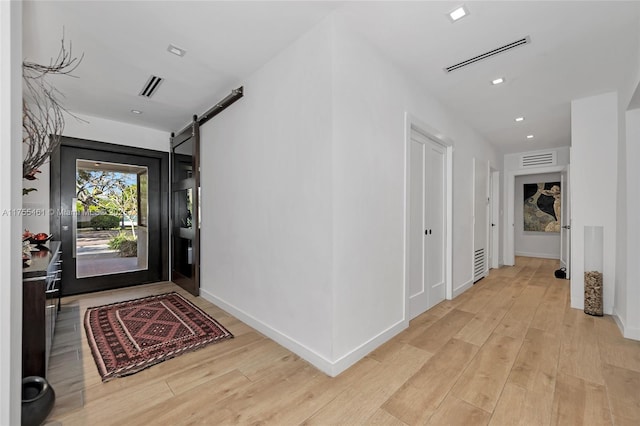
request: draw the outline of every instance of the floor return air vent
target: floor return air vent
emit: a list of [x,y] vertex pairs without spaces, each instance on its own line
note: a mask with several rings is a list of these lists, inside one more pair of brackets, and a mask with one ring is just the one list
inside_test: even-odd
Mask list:
[[475,282],[481,279],[485,276],[486,264],[485,249],[481,248],[474,251],[474,282]]

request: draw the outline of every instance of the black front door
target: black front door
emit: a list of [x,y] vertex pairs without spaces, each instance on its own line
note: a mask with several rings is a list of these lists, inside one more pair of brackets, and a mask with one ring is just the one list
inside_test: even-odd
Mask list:
[[63,277],[61,289],[63,296],[91,292],[166,280],[168,276],[166,264],[168,245],[168,228],[167,153],[120,146],[65,138],[57,155],[52,158],[52,206],[57,206],[58,210],[52,218],[52,234],[62,242]]

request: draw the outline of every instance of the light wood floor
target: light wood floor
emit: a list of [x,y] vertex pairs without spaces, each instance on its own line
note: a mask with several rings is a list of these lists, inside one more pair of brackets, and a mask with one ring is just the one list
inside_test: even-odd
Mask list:
[[411,322],[410,327],[335,379],[328,377],[292,353],[201,298],[188,297],[228,328],[237,337],[165,362],[134,375],[102,383],[88,347],[81,320],[86,307],[163,292],[180,289],[169,282],[66,299],[57,325],[49,377],[58,397],[48,424],[81,425],[117,425],[250,424],[295,425],[365,424],[502,425],[636,425],[640,424],[640,342],[623,339],[611,317],[595,318],[568,307],[569,281],[552,278],[558,262],[543,259],[517,258],[517,266],[492,270],[490,276],[453,301],[445,301]]

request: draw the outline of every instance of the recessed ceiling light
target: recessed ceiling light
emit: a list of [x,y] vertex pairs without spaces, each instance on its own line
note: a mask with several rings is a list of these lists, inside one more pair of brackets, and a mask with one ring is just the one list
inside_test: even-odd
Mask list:
[[169,52],[178,56],[183,57],[186,53],[186,51],[172,44],[170,44],[167,49]]
[[524,117],[519,117],[515,118],[516,123],[517,122],[521,122],[524,121]]
[[491,82],[493,85],[497,85],[503,83],[505,81],[504,78],[500,77],[495,79]]
[[142,111],[133,109],[130,111],[134,114],[142,114]]
[[527,135],[526,138],[529,139],[533,139],[534,137],[534,135]]
[[469,13],[465,6],[463,5],[459,7],[448,13],[449,17],[452,22],[455,22],[464,17],[468,15]]

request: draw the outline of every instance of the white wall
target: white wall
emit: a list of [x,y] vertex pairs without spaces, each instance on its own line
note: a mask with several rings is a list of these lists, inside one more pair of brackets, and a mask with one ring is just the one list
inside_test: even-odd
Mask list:
[[0,156],[0,232],[0,341],[2,345],[0,352],[0,425],[20,425],[21,383],[21,345],[22,323],[21,250],[20,243],[21,215],[13,213],[22,207],[21,191],[22,161],[22,125],[22,67],[22,4],[18,2],[9,2],[1,1],[0,6],[0,148],[3,152]]
[[630,67],[628,83],[619,95],[619,127],[620,131],[618,161],[618,199],[616,261],[616,275],[613,314],[622,332],[625,337],[640,340],[640,265],[636,260],[637,253],[640,253],[640,224],[636,218],[640,209],[640,171],[637,166],[640,156],[640,109],[636,109],[640,106],[640,30],[636,36],[637,43],[635,51],[636,59],[635,67]]
[[[87,115],[73,114],[85,121],[81,121],[67,115],[63,135],[69,137],[143,148],[153,150],[168,152],[170,147],[170,133],[149,128]],[[26,214],[23,220],[23,227],[33,232],[44,232],[49,233],[49,210],[50,166],[48,161],[40,169],[41,173],[37,174],[38,179],[33,181],[24,181],[25,187],[32,187],[38,190],[31,192],[22,199]]]
[[626,259],[618,273],[623,273],[626,279],[619,281],[616,288],[614,312],[622,326],[622,330],[625,337],[640,340],[640,264],[637,260],[637,256],[640,251],[640,223],[637,219],[640,208],[640,169],[636,166],[640,160],[640,109],[635,109],[626,112],[626,154],[625,158],[626,184],[624,196],[626,200],[626,209],[624,233],[625,233]]
[[[628,213],[629,202],[627,199],[629,192],[629,186],[634,187],[634,181],[628,182],[628,176],[632,175],[634,170],[633,163],[629,163],[627,148],[627,137],[632,135],[627,132],[633,132],[632,128],[626,127],[623,122],[623,128],[618,143],[617,174],[616,178],[618,183],[617,194],[617,213],[616,217],[617,223],[616,248],[616,278],[614,292],[614,303],[612,312],[615,318],[618,318],[618,323],[624,331],[624,328],[620,322],[627,322],[627,307],[628,303],[627,288],[628,278],[629,280],[628,269],[638,262],[631,261],[632,265],[628,264],[629,257],[628,244],[634,244],[633,237],[629,238],[627,234],[633,231],[635,221],[631,224],[628,223]],[[620,114],[624,121],[625,114]],[[632,206],[635,202],[631,199]],[[628,164],[632,165],[629,170]],[[633,154],[633,147],[630,152]],[[634,212],[631,217],[634,217]]]
[[547,182],[560,182],[560,173],[542,174],[519,176],[515,177],[515,213],[514,218],[515,254],[518,256],[523,256],[556,259],[560,259],[560,234],[547,232],[525,232],[523,220],[523,199],[524,195],[523,186],[525,184]]
[[[98,117],[80,114],[74,114],[78,117],[85,121],[76,120],[70,117],[65,120],[64,136],[96,141],[136,147],[167,152],[170,150],[170,133],[151,128],[107,119]],[[186,125],[190,123],[183,123]]]
[[614,299],[616,278],[617,175],[618,147],[618,98],[616,92],[599,95],[572,101],[572,138],[571,161],[572,233],[572,253],[571,306],[580,309],[584,308],[584,226],[604,226],[604,258],[603,287],[604,311],[607,315],[612,313]]
[[638,93],[638,89],[640,89],[640,21],[639,19],[635,37],[635,45],[632,46],[628,53],[628,66],[623,70],[624,72],[621,88],[619,95],[619,101],[620,111],[625,111],[628,109],[633,109],[638,108],[640,104],[636,104],[633,107],[631,104],[640,100],[638,99],[633,99]]
[[476,158],[473,161],[474,185],[474,216],[473,221],[474,225],[473,246],[474,260],[476,250],[484,249],[485,257],[485,267],[481,274],[476,276],[474,266],[474,281],[486,276],[488,272],[489,238],[488,239],[489,203],[489,166],[488,161],[484,161]]
[[336,14],[333,44],[333,119],[334,243],[333,248],[334,270],[333,274],[335,325],[334,355],[337,361],[342,360],[339,369],[345,368],[354,360],[397,331],[399,325],[408,318],[404,303],[404,205],[405,154],[404,113],[409,113],[454,144],[453,165],[453,230],[453,288],[459,292],[471,286],[473,278],[473,157],[498,165],[499,161],[493,148],[475,132],[423,90],[419,90],[419,85],[343,24],[338,10]]
[[374,54],[370,47],[343,31],[335,29],[333,37],[333,118],[334,122],[333,143],[333,236],[333,277],[335,326],[334,337],[334,354],[336,358],[348,357],[351,353],[404,321],[403,240],[404,224],[404,111],[413,112],[403,100],[407,83],[390,64]]
[[499,164],[489,144],[432,98],[361,39],[342,27],[335,15],[320,24],[245,81],[245,97],[202,128],[202,167],[203,193],[202,254],[208,261],[202,265],[202,294],[332,375],[340,372],[405,326],[404,285],[404,115],[407,111],[454,140],[454,212],[454,285],[463,286],[472,279],[472,192],[472,158],[476,156]]
[[204,296],[328,372],[332,359],[333,305],[331,282],[332,276],[331,121],[331,58],[329,28],[324,24],[305,35],[243,82],[246,96],[201,128],[202,185],[201,292]]

